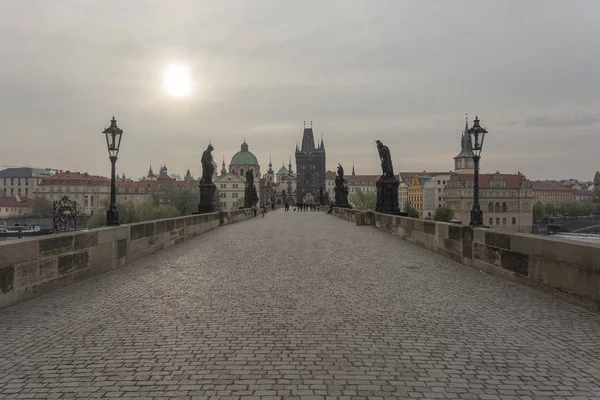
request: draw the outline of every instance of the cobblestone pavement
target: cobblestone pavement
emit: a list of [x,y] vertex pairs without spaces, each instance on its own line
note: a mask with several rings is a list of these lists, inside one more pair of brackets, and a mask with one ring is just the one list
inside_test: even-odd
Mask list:
[[370,227],[362,227],[322,213],[301,213],[277,211],[256,219],[218,229],[121,269],[30,301],[0,312],[0,398],[100,398],[275,399],[280,398],[325,399],[441,398],[470,399],[600,399],[600,316],[522,286],[512,284],[460,265]]

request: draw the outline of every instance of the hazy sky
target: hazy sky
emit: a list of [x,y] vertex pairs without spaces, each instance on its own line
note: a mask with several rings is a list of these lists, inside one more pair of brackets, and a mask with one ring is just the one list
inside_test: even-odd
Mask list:
[[[465,112],[471,120],[477,113],[488,130],[482,161],[483,172],[514,173],[518,169],[533,179],[574,177],[589,180],[599,168],[600,128],[600,4],[597,0],[451,1],[301,0],[201,0],[1,0],[0,5],[0,117],[2,122],[0,164],[25,164],[109,175],[109,160],[102,132],[114,114],[124,132],[117,170],[137,179],[146,173],[150,162],[156,171],[164,161],[172,173],[183,174],[188,167],[196,177],[201,174],[200,156],[211,138],[219,167],[223,153],[227,164],[245,138],[261,164],[261,172],[267,171],[270,153],[276,170],[293,155],[296,141],[301,141],[303,121],[314,121],[315,134],[324,133],[329,170],[340,161],[348,171],[356,163],[357,173],[381,173],[374,141],[380,139],[391,148],[395,170],[452,170],[454,157],[459,151]],[[165,69],[174,63],[190,67],[193,90],[186,98],[174,98],[164,92],[162,80]]]

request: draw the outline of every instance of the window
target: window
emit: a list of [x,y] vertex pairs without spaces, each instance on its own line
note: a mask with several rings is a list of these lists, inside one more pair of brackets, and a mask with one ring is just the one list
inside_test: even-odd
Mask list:
[[14,188],[11,187],[11,196],[14,196]]
[[226,188],[226,184],[225,183],[221,183],[220,186],[221,189]]
[[493,218],[490,217],[489,220],[489,225],[492,226],[493,224]]
[[243,176],[244,174],[244,168],[240,168],[239,172],[240,176]]
[[20,197],[21,193],[21,188],[18,188],[18,194]]
[[500,225],[500,220],[498,216],[496,219],[496,225]]
[[224,198],[228,197],[225,195],[228,193],[224,192],[221,192],[220,194],[220,198]]
[[232,194],[232,198],[238,198],[239,193],[235,192],[233,193]]
[[28,178],[25,178],[25,185],[28,186]]
[[492,202],[491,201],[488,205],[488,210],[489,212],[493,212],[494,211],[494,207]]
[[500,204],[498,201],[495,205],[495,210],[496,212],[500,212],[501,208]]
[[14,185],[14,178],[11,178],[11,185]]
[[233,183],[233,188],[236,189],[238,188],[238,184],[236,182],[234,185]]
[[29,188],[27,188],[26,187],[25,196],[28,196],[29,194]]
[[438,188],[438,193],[441,193],[441,188]]
[[438,186],[441,182],[440,180],[437,180],[437,181]]
[[514,216],[512,219],[512,225],[516,225],[516,219]]
[[445,185],[446,184],[446,180],[443,180],[443,184]]
[[505,216],[502,220],[502,224],[505,225],[506,225],[506,221],[507,223]]
[[21,179],[19,176],[18,181],[18,185],[21,185]]
[[502,212],[507,212],[507,204],[508,203],[504,202],[502,204]]

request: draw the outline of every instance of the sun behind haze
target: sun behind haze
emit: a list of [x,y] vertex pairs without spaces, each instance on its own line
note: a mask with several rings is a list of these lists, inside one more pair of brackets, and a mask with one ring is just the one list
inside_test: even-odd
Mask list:
[[192,84],[189,69],[186,65],[175,64],[169,66],[165,71],[163,77],[163,86],[166,93],[173,97],[179,98],[184,97],[190,94]]

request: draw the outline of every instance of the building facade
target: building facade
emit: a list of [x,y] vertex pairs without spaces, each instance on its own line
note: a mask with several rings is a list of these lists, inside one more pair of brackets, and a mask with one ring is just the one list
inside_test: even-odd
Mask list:
[[[497,172],[493,174],[480,174],[479,179],[480,205],[483,212],[484,224],[491,228],[505,230],[511,232],[531,232],[533,220],[532,215],[532,207],[535,201],[530,181],[522,173],[512,174],[501,174]],[[454,212],[455,218],[467,226],[470,222],[470,215],[473,203],[473,174],[452,174],[447,184],[446,203]]]
[[218,196],[217,200],[222,211],[235,210],[244,207],[245,185],[245,179],[238,175],[230,172],[219,176],[212,182],[217,186]]
[[594,200],[594,192],[587,189],[583,189],[575,191],[573,198],[574,196],[574,201],[575,203],[584,204],[592,204]]
[[8,168],[0,171],[0,196],[10,197],[13,196],[33,196],[37,189],[38,184],[45,178],[53,175],[52,170],[26,167],[17,167],[15,168]]
[[326,184],[326,153],[323,139],[317,147],[315,144],[312,123],[310,128],[305,127],[304,129],[301,148],[296,147],[295,155],[296,159],[297,181],[296,179],[297,195],[297,201],[306,203],[315,202],[319,196],[319,191],[321,187],[325,188]]
[[398,190],[398,194],[399,208],[401,212],[406,212],[407,210],[408,198],[408,185],[405,181],[400,181]]
[[56,201],[64,196],[68,196],[70,200],[76,201],[85,215],[91,216],[104,206],[102,202],[110,199],[110,179],[105,177],[90,175],[86,173],[72,172],[67,171],[63,173],[58,173],[42,179],[39,184],[36,191],[35,196],[40,196],[52,201]]
[[152,200],[152,185],[154,181],[123,181],[121,180],[116,182],[116,198],[118,202],[132,202],[136,204],[147,202]]
[[0,219],[12,218],[17,217],[26,217],[30,215],[31,211],[32,202],[30,198],[23,196],[0,196]]
[[543,204],[550,204],[557,206],[564,204],[569,204],[574,202],[574,195],[576,191],[568,186],[557,181],[538,181],[531,181],[535,202],[539,202]]

